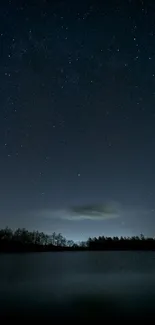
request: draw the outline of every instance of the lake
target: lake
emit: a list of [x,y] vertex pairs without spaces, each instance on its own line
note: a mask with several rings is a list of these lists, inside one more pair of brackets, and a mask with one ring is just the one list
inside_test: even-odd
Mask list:
[[4,254],[0,255],[0,317],[18,317],[21,321],[38,317],[49,318],[57,321],[63,317],[63,320],[105,320],[120,319],[131,320],[148,318],[154,315],[155,305],[155,252],[62,252],[58,253]]

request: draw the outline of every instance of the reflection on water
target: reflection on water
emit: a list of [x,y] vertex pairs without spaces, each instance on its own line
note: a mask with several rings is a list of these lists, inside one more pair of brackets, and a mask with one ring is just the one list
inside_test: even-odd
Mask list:
[[0,255],[0,316],[17,316],[21,319],[36,317],[41,316],[53,319],[56,318],[70,319],[74,320],[78,319],[99,319],[103,320],[120,318],[124,319],[147,318],[152,317],[154,313],[155,297],[155,253],[150,252],[69,252],[63,253],[55,253],[4,255]]

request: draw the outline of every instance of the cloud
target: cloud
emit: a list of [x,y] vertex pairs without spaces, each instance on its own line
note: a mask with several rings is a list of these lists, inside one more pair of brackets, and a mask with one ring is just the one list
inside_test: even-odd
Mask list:
[[111,203],[107,204],[97,204],[79,205],[66,208],[59,209],[45,209],[38,211],[31,211],[32,217],[36,216],[42,220],[66,220],[70,221],[91,220],[103,220],[119,218],[120,216],[121,209],[119,205],[115,203]]
[[70,220],[79,220],[83,219],[96,220],[103,220],[117,218],[119,217],[119,211],[115,204],[90,204],[89,205],[75,206],[69,209],[69,211],[68,216],[66,213],[65,218],[66,218]]

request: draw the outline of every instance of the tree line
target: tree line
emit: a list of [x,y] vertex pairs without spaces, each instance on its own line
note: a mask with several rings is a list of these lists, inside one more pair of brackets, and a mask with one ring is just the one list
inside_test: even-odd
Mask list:
[[73,247],[75,243],[71,240],[67,240],[61,233],[56,234],[55,231],[52,235],[48,235],[42,232],[36,231],[28,231],[27,229],[23,228],[19,228],[14,231],[7,227],[5,229],[1,229],[0,232],[0,251],[44,251],[53,250],[57,248],[66,247]]
[[60,233],[56,234],[55,232],[50,235],[44,234],[43,232],[35,231],[29,231],[24,228],[19,228],[14,231],[7,227],[0,230],[0,252],[39,252],[58,251],[69,250],[67,251],[86,250],[155,250],[155,238],[148,238],[143,235],[130,237],[109,237],[101,236],[92,238],[88,238],[88,240],[76,243],[72,240],[68,240]]

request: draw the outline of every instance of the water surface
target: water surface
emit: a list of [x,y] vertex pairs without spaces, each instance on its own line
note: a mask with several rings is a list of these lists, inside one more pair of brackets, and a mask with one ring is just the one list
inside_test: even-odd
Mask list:
[[11,317],[17,317],[21,319],[41,317],[60,320],[60,318],[73,321],[79,319],[93,320],[98,319],[102,320],[111,319],[136,319],[153,317],[155,308],[155,252],[64,252],[62,253],[46,253],[16,254],[0,255],[0,316]]

